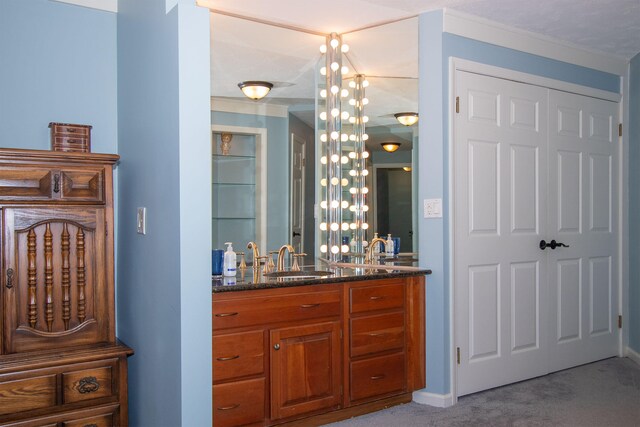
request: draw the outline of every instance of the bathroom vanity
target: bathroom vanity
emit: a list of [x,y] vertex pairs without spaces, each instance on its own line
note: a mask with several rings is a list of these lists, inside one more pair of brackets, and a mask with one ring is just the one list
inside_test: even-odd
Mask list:
[[213,426],[223,426],[292,424],[317,425],[377,410],[397,404],[411,401],[411,392],[425,387],[425,276],[430,270],[409,271],[365,270],[333,267],[331,277],[267,278],[252,274],[250,269],[234,285],[214,280],[212,298],[213,322]]

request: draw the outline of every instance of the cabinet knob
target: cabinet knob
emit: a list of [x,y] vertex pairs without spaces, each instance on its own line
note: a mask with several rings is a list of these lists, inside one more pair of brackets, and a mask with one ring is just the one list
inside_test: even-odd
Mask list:
[[276,350],[279,350],[280,349],[280,345],[279,344],[275,344],[273,348]]
[[13,287],[13,279],[14,271],[12,268],[8,268],[6,272],[6,286],[9,290],[10,289]]

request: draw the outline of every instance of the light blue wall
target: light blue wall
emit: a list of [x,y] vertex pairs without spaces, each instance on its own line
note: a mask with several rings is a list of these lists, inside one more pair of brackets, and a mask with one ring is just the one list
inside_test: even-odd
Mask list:
[[[268,194],[267,203],[267,248],[259,248],[263,252],[270,250],[276,250],[289,241],[289,169],[290,147],[288,131],[288,118],[259,115],[211,111],[211,124],[218,125],[263,128],[267,128],[267,190]],[[235,247],[240,249],[249,242],[238,242]]]
[[117,153],[117,89],[116,32],[116,14],[45,0],[0,0],[0,126],[0,147],[50,149],[49,122],[66,122],[92,125],[92,152]]
[[[211,425],[211,387],[210,234],[211,200],[209,184],[211,173],[209,99],[209,18],[207,10],[196,8],[193,2],[181,1],[166,14],[164,2],[153,0],[120,0],[118,18],[118,114],[120,163],[117,296],[119,337],[133,348],[136,354],[130,358],[129,396],[130,400],[130,424],[136,426],[180,426]],[[136,207],[147,207],[147,235],[136,234]]]
[[448,187],[449,165],[448,151],[449,71],[449,57],[456,57],[618,93],[620,86],[619,76],[529,54],[442,32],[442,11],[434,11],[420,15],[419,46],[420,80],[420,119],[419,188],[419,200],[427,198],[443,198],[444,219],[419,219],[420,239],[419,249],[421,265],[433,269],[433,274],[427,278],[426,312],[427,372],[427,391],[439,394],[447,394],[451,391],[449,362],[451,358],[450,327],[450,280],[448,272],[450,266],[449,253],[450,249],[448,211],[450,192]]
[[636,184],[640,182],[640,133],[640,53],[631,60],[630,71],[629,126],[629,204],[629,264],[630,268],[629,275],[629,347],[635,351],[640,353],[640,222],[638,214],[640,210],[640,186]]

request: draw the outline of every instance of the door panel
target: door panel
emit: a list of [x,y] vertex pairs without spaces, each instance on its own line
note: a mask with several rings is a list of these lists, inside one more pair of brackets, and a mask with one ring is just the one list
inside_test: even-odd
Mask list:
[[546,159],[544,155],[546,136],[547,95],[544,89],[459,71],[455,87],[460,100],[460,113],[456,115],[454,187],[455,191],[455,261],[456,339],[460,349],[458,395],[465,394],[542,374],[546,368],[538,356],[546,339],[546,315],[541,312],[541,300],[545,298],[546,264],[541,262],[544,255],[537,246],[546,230]]

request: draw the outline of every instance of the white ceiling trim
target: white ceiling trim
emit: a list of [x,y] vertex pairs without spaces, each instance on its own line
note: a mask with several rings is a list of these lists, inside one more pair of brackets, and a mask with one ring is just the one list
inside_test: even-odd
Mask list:
[[449,9],[444,9],[443,20],[443,31],[449,33],[536,55],[622,76],[626,72],[628,60],[618,56],[593,51],[548,37],[511,27],[495,22]]
[[255,101],[242,101],[223,98],[211,97],[211,111],[225,112],[243,114],[248,114],[274,117],[287,118],[288,116],[288,106],[284,105],[260,103]]
[[117,13],[118,9],[118,0],[49,0],[53,1],[65,3],[72,4],[79,6],[101,10],[110,12]]

